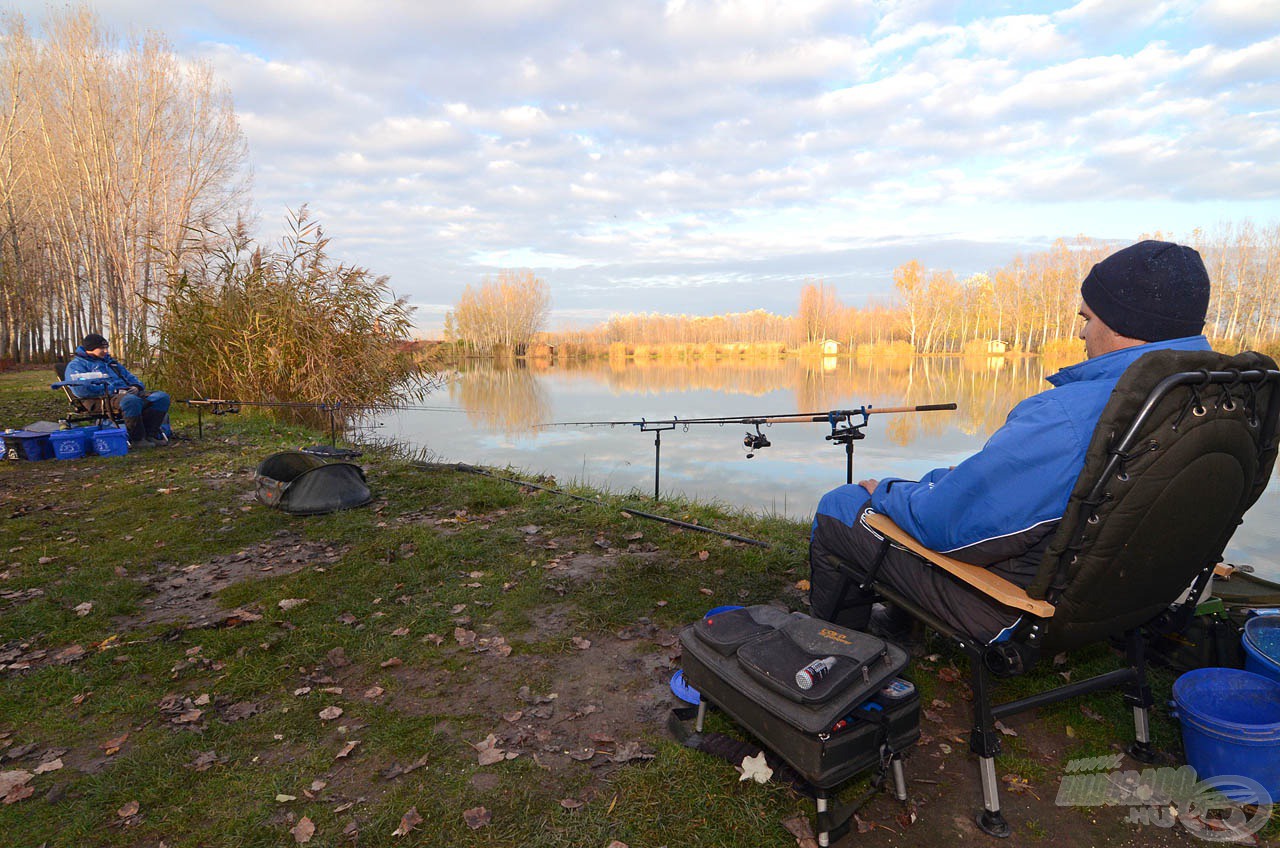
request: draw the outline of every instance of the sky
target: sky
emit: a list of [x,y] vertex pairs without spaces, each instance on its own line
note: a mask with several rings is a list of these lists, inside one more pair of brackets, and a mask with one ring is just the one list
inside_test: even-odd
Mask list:
[[[390,276],[392,288],[415,304],[422,333],[433,336],[464,288],[504,269],[531,269],[550,285],[553,327],[590,325],[616,312],[718,313],[756,309],[792,314],[805,281],[822,279],[849,305],[892,296],[892,268],[911,259],[966,275],[999,267],[1058,238],[1081,235],[1127,243],[1155,231],[1179,238],[1229,222],[1280,223],[1280,1],[1084,0],[1075,4],[872,0],[756,2],[561,0],[98,0],[90,5],[113,32],[161,31],[179,55],[209,62],[228,87],[249,145],[259,234],[276,238],[287,211],[306,203],[332,237],[335,256]],[[45,8],[32,2],[15,7],[37,21]]]

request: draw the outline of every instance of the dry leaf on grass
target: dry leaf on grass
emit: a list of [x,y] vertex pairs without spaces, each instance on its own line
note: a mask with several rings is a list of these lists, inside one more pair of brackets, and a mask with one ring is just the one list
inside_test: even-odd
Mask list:
[[706,561],[709,557],[709,552],[706,550],[700,550],[697,555],[700,561]]
[[33,775],[25,770],[12,770],[8,771],[0,772],[0,796],[4,797],[6,803],[12,803],[9,799],[9,795],[17,789],[24,787],[29,782]]
[[343,748],[335,755],[335,758],[347,758],[361,742],[358,740],[351,740],[345,744]]
[[565,809],[570,810],[575,810],[584,806],[584,802],[571,798],[566,798],[559,801],[560,805]]
[[310,841],[316,830],[314,825],[310,819],[304,815],[290,831],[294,838],[297,844],[304,844]]
[[77,605],[74,609],[76,615],[82,617],[88,615],[93,609],[93,602],[84,602]]
[[481,806],[469,809],[463,812],[463,817],[468,827],[474,830],[489,825],[491,820],[491,813],[485,807]]
[[42,763],[36,766],[33,773],[37,775],[59,770],[63,768],[63,762],[59,757],[50,761]]
[[380,663],[380,668],[388,668],[397,667],[403,665],[403,661],[397,657],[393,657]]
[[117,815],[121,818],[127,818],[136,815],[140,809],[140,803],[134,799],[128,802],[117,811]]
[[384,688],[374,685],[376,686],[371,687],[363,692],[363,697],[372,700],[381,697],[385,692]]
[[796,840],[799,848],[818,848],[818,843],[808,816],[804,815],[799,815],[783,821],[782,825]]
[[120,736],[103,742],[99,746],[108,757],[118,752],[129,737],[129,733],[126,732]]
[[579,650],[586,650],[590,648],[592,644],[590,640],[575,636],[571,640],[573,647]]
[[321,710],[318,714],[320,719],[327,721],[339,718],[343,713],[343,709],[336,706],[330,706]]
[[308,599],[300,598],[286,598],[278,602],[278,607],[284,611],[288,611],[307,603]]
[[491,765],[506,759],[506,752],[497,747],[497,737],[493,734],[489,734],[484,740],[471,746],[478,752],[478,764],[482,766]]
[[398,837],[405,836],[423,822],[423,818],[419,814],[415,807],[410,808],[402,817],[400,821],[399,826],[391,835]]

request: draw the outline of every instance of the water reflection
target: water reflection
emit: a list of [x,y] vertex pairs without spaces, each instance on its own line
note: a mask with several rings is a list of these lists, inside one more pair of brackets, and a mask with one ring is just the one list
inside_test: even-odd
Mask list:
[[[461,365],[449,380],[450,396],[475,424],[512,434],[549,421],[552,404],[544,384],[551,378],[587,386],[602,386],[615,396],[643,397],[696,392],[758,398],[789,393],[796,401],[786,408],[752,410],[749,414],[821,411],[853,405],[912,405],[953,401],[958,403],[960,424],[934,416],[898,417],[892,426],[895,444],[906,446],[919,437],[936,435],[948,426],[959,426],[966,434],[986,436],[1000,425],[1012,404],[1044,388],[1045,370],[1039,357],[916,357],[863,359],[832,357],[812,360],[786,359],[678,364],[657,361],[625,363],[604,360],[559,364],[547,361],[511,362],[474,361]],[[648,418],[694,415],[685,411],[650,410]]]
[[[621,361],[497,363],[482,360],[465,364],[449,377],[449,398],[459,414],[406,410],[390,416],[388,435],[430,450],[442,459],[503,466],[620,491],[653,494],[654,437],[633,427],[537,429],[536,424],[554,421],[615,420],[773,415],[864,406],[882,407],[957,402],[955,412],[875,416],[856,450],[856,477],[918,476],[935,467],[954,464],[978,449],[1019,401],[1049,387],[1043,378],[1067,363],[1048,363],[1037,357],[949,357],[784,359],[706,362]],[[806,519],[824,491],[844,481],[844,456],[823,439],[830,429],[824,424],[777,425],[765,432],[774,445],[746,461],[741,427],[691,427],[662,437],[661,490]],[[1264,572],[1280,575],[1280,489],[1274,483],[1250,513],[1228,551],[1229,558],[1258,564]]]

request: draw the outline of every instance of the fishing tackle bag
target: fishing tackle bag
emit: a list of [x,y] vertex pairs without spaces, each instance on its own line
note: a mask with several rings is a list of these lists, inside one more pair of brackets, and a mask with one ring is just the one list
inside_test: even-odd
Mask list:
[[[766,605],[718,611],[683,629],[680,635],[684,679],[703,699],[721,709],[782,759],[815,788],[827,790],[899,753],[919,739],[919,697],[913,686],[902,681],[895,687],[888,686],[905,670],[910,656],[903,648],[871,635]],[[796,674],[815,660],[836,659],[829,671],[802,690]]]

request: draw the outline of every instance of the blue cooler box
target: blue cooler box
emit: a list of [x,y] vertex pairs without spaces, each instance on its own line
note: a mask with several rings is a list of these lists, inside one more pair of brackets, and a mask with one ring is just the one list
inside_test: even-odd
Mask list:
[[128,443],[126,429],[116,427],[114,428],[101,428],[94,432],[92,438],[92,449],[98,456],[109,457],[126,455],[128,451]]
[[91,442],[95,427],[85,427],[53,432],[50,437],[55,458],[61,460],[77,459],[88,455],[92,450]]
[[16,430],[4,433],[3,439],[5,459],[21,461],[38,461],[52,459],[54,455],[53,448],[49,438],[50,434],[23,430]]

